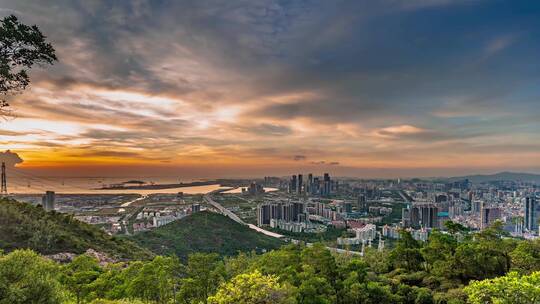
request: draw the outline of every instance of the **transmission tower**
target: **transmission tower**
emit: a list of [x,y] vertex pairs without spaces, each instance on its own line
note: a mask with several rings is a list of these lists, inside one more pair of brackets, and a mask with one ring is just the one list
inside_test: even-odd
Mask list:
[[6,171],[5,162],[2,162],[1,171],[1,186],[0,195],[3,196],[7,196],[7,186]]

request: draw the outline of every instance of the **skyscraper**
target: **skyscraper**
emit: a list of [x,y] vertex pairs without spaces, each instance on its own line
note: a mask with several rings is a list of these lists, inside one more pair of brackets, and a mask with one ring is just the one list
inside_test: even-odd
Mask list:
[[365,195],[361,194],[358,197],[358,206],[357,204],[358,211],[363,212],[368,212],[368,206],[367,201]]
[[319,177],[315,177],[313,181],[311,192],[311,194],[316,195],[320,192],[320,182]]
[[45,195],[42,198],[42,204],[43,208],[47,211],[51,211],[55,209],[55,192],[53,191],[46,191]]
[[303,181],[303,176],[302,174],[298,174],[298,178],[297,193],[300,194],[302,193]]
[[529,196],[525,198],[525,228],[530,231],[533,232],[537,232],[539,226],[540,212],[540,205],[535,197],[531,196]]
[[271,205],[267,204],[262,204],[258,206],[257,211],[257,225],[259,226],[268,225],[270,224],[271,214]]
[[485,202],[484,204],[483,202],[481,209],[481,218],[480,229],[484,229],[490,226],[496,220],[500,218],[501,214],[501,212],[499,208],[495,207],[488,207]]
[[282,220],[286,222],[296,222],[306,218],[305,211],[305,204],[300,202],[270,202],[266,203],[260,204],[257,207],[257,222],[258,226],[270,225],[270,220],[274,219],[278,220]]
[[331,192],[331,181],[330,177],[328,173],[324,173],[323,182],[323,188],[322,195],[325,196],[329,196]]
[[418,204],[414,204],[410,211],[410,224],[415,227],[438,228],[438,216],[437,218],[438,209],[435,205],[428,203],[422,203]]
[[405,227],[410,227],[411,225],[411,209],[407,208],[403,208],[402,211],[402,226]]
[[297,177],[296,175],[292,175],[292,176],[289,186],[289,193],[296,193],[297,181]]

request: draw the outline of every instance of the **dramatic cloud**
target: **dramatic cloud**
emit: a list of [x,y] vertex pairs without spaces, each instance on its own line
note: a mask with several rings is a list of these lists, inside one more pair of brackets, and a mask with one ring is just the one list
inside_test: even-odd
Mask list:
[[540,171],[539,85],[540,17],[538,6],[531,2],[444,0],[324,1],[320,0],[292,1],[263,0],[137,1],[49,1],[4,0],[0,5],[0,17],[14,13],[24,22],[38,25],[57,49],[59,62],[50,68],[33,70],[31,89],[10,101],[18,118],[0,122],[0,143],[4,149],[17,150],[25,159],[23,166],[53,171],[63,166],[79,167],[117,163],[133,166],[158,166],[164,163],[170,168],[189,166],[208,173],[259,174],[288,174],[292,169],[333,166],[337,174],[373,173],[374,168],[392,168],[399,172],[426,174],[436,172],[425,168],[440,168],[440,175],[455,171],[457,167],[483,171],[505,169]]
[[18,164],[23,163],[23,159],[16,153],[9,151],[11,150],[7,150],[4,152],[0,152],[0,161],[4,163],[8,167],[13,167],[17,165]]

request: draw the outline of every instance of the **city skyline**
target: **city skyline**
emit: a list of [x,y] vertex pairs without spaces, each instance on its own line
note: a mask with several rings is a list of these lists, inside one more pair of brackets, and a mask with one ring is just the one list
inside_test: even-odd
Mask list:
[[196,178],[245,177],[329,172],[334,176],[394,177],[450,176],[507,171],[540,173],[539,64],[536,55],[540,50],[540,5],[528,2],[494,1],[345,1],[338,4],[321,1],[292,2],[274,1],[232,3],[217,1],[135,1],[129,2],[90,1],[78,4],[71,1],[40,2],[0,0],[0,18],[12,14],[26,24],[37,24],[57,50],[58,60],[52,67],[32,69],[30,89],[10,100],[15,117],[0,122],[0,147],[2,160],[42,175],[75,176],[183,176]]

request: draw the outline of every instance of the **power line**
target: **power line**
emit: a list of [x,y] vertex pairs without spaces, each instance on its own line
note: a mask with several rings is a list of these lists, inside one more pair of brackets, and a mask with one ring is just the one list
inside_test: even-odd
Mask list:
[[[43,184],[55,188],[61,187],[62,186],[58,185],[58,181],[43,177],[31,174],[31,173],[21,171],[21,170],[14,168],[10,168],[10,172],[12,169],[17,175],[17,173],[31,179],[39,181]],[[62,184],[74,189],[85,191],[88,191],[89,189],[81,187],[81,186],[73,184],[74,183],[67,183],[64,181],[62,181]],[[43,182],[46,181],[48,182]]]
[[[11,186],[13,184],[17,186],[16,189],[20,188],[21,189],[30,189],[38,191],[45,191],[50,190],[50,187],[46,186],[39,181],[32,179],[32,183],[29,182],[30,179],[26,177],[21,176],[17,174],[14,174],[16,178],[11,178],[9,182]],[[27,183],[26,184],[21,180],[25,179]],[[19,179],[22,181],[17,181],[17,179]],[[10,188],[13,189],[13,187]]]
[[56,185],[44,182],[43,180],[26,175],[25,175],[20,172],[11,171],[10,174],[14,175],[19,178],[22,179],[29,181],[28,180],[32,181],[33,183],[40,184],[43,186],[55,188],[58,186]]

